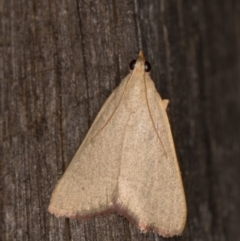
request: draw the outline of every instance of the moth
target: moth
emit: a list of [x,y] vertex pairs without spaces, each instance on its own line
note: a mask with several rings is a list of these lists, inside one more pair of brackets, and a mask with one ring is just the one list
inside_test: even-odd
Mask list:
[[151,66],[145,59],[141,50],[136,60],[130,63],[130,73],[123,79],[121,83],[112,93],[102,107],[83,141],[61,179],[58,182],[53,192],[48,210],[58,217],[76,218],[81,220],[113,211],[120,213],[131,221],[143,232],[153,231],[165,237],[181,235],[186,221],[186,201],[180,172],[166,110],[169,100],[162,100],[154,85],[149,73]]

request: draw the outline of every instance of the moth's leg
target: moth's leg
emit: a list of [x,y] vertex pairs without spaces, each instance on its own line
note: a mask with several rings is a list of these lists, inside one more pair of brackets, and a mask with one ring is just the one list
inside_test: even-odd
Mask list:
[[167,99],[163,99],[164,110],[165,109],[166,110],[169,103],[169,100]]

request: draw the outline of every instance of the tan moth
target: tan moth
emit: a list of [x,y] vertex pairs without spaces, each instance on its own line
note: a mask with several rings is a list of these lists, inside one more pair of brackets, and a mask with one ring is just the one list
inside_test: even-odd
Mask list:
[[101,109],[91,127],[64,174],[57,184],[53,192],[48,211],[58,217],[62,216],[71,218],[84,219],[111,211],[116,211],[126,217],[142,231],[153,231],[163,236],[167,237],[181,234],[184,228],[186,220],[186,205],[184,191],[166,110],[168,100],[162,100],[155,87],[149,75],[150,65],[145,59],[140,50],[137,60],[130,63],[131,72],[122,80],[120,85],[114,90]]

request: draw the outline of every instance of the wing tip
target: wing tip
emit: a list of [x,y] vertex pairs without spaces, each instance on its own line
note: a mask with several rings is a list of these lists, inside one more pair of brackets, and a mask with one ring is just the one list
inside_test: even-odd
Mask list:
[[165,237],[181,236],[185,226],[185,221],[179,228],[175,229],[170,229],[162,227],[157,227],[157,226],[153,224],[149,224],[146,222],[142,221],[130,210],[121,203],[117,201],[115,205],[115,211],[126,218],[130,223],[137,227],[144,233],[149,232],[153,232],[162,236]]
[[97,217],[102,215],[105,216],[115,211],[114,208],[115,207],[109,207],[105,209],[98,211],[93,212],[95,211],[88,212],[84,214],[81,214],[80,211],[74,211],[62,209],[57,208],[53,207],[55,206],[49,205],[48,210],[48,212],[54,215],[59,218],[63,217],[73,219],[75,219],[79,221],[91,219],[93,217]]

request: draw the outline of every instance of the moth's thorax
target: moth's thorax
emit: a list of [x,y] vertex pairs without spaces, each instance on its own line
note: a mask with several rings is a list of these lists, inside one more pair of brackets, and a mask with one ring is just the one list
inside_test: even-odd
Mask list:
[[139,63],[137,62],[135,67],[130,76],[129,77],[125,91],[124,96],[125,101],[126,99],[126,108],[131,112],[135,112],[140,108],[143,106],[144,102],[146,102],[146,92],[145,79],[146,75],[150,75],[144,71],[144,61],[143,63]]

